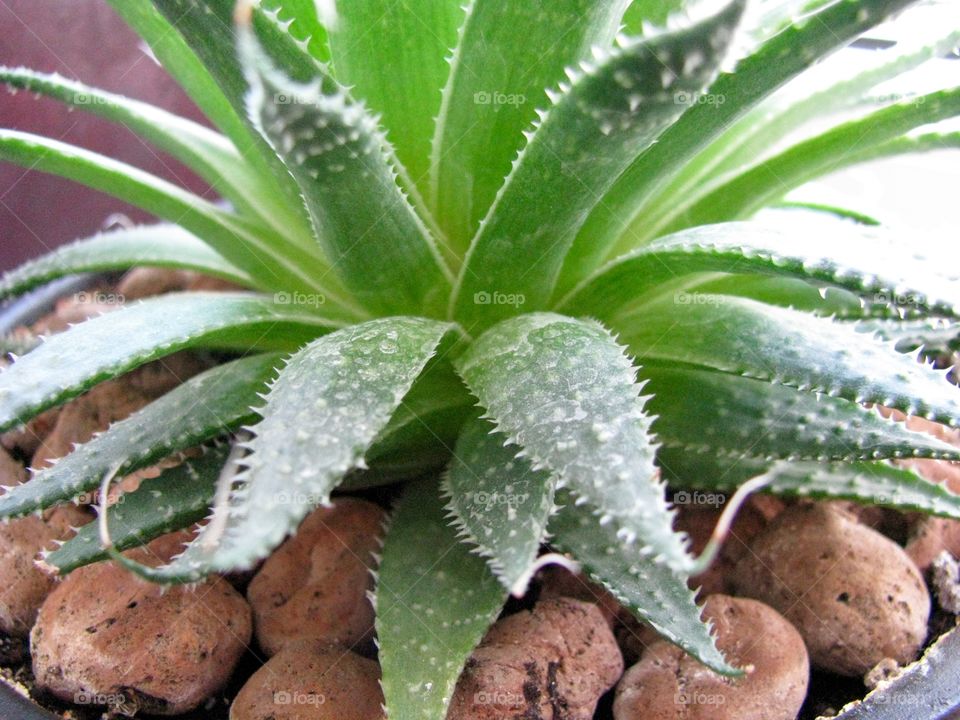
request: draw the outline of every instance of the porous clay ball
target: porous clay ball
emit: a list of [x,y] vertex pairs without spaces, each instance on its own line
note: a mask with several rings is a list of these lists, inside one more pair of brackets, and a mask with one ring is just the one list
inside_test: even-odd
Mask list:
[[247,681],[231,704],[230,720],[382,720],[385,716],[382,709],[383,697],[379,682],[380,670],[377,663],[338,646],[318,647],[303,642],[291,644],[275,655]]
[[834,505],[806,503],[787,508],[768,528],[752,540],[749,553],[736,566],[732,580],[737,594],[758,599],[781,612],[801,632],[815,666],[838,674],[859,677],[887,657],[904,664],[914,660],[926,637],[930,603],[929,594],[919,571],[900,546],[879,533],[857,522],[855,518]]
[[270,656],[290,643],[304,640],[353,646],[373,637],[374,611],[366,593],[373,587],[374,552],[379,550],[385,515],[381,507],[360,499],[340,498],[330,507],[318,508],[305,519],[295,534],[285,542],[268,558],[249,584],[247,597],[254,611],[256,637],[262,649]]
[[539,601],[531,611],[522,611],[496,622],[469,659],[457,685],[446,720],[495,720],[530,717],[542,720],[591,720],[599,698],[616,683],[623,670],[622,656],[606,618],[597,605],[566,598]]
[[614,720],[794,720],[805,699],[809,678],[809,659],[802,639],[797,631],[775,610],[757,601],[716,594],[707,598],[702,616],[712,621],[716,629],[717,645],[730,663],[746,672],[741,678],[725,677],[714,672],[672,643],[662,640],[650,646],[644,653],[640,661],[626,672],[618,685],[614,706]]

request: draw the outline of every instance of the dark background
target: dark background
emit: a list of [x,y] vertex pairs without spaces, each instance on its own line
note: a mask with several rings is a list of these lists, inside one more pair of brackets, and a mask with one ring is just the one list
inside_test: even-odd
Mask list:
[[[72,79],[157,104],[169,110],[200,120],[193,104],[143,49],[138,38],[103,0],[0,0],[0,64],[58,73]],[[66,180],[0,162],[0,269],[6,269],[64,242],[94,234],[113,213],[122,213],[139,222],[150,217],[108,196]],[[144,142],[121,125],[110,123],[80,111],[66,112],[64,104],[22,92],[14,96],[0,88],[0,126],[44,135],[108,155],[200,192],[207,186],[182,166]]]

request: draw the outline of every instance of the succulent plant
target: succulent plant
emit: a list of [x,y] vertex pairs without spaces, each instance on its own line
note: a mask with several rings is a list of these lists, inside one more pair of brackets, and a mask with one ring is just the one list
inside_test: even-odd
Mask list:
[[[248,568],[268,554],[335,490],[407,481],[385,540],[375,596],[384,690],[391,718],[441,717],[463,664],[512,591],[520,594],[539,563],[575,560],[639,617],[720,673],[736,673],[716,648],[687,583],[713,553],[692,557],[684,536],[674,532],[667,486],[725,493],[743,484],[787,495],[846,498],[960,518],[960,499],[890,461],[907,456],[957,459],[958,449],[878,414],[877,404],[951,425],[960,424],[960,394],[924,357],[954,342],[960,295],[955,270],[919,257],[906,239],[843,207],[793,206],[792,214],[831,216],[814,231],[751,218],[798,186],[851,163],[960,144],[960,135],[924,127],[960,114],[960,87],[900,100],[873,90],[960,42],[955,23],[932,24],[926,42],[884,51],[857,71],[826,57],[912,4],[907,0],[704,3],[555,0],[548,3],[438,0],[322,2],[275,0],[235,8],[233,0],[110,0],[218,130],[55,75],[4,67],[6,85],[57,98],[126,126],[199,173],[227,203],[214,203],[140,170],[57,140],[0,130],[0,159],[73,179],[146,209],[168,223],[113,231],[69,245],[3,276],[0,291],[10,297],[66,273],[146,265],[197,270],[236,283],[250,291],[174,293],[146,300],[51,336],[0,373],[0,429],[9,429],[141,364],[185,348],[215,348],[234,358],[188,381],[0,497],[4,518],[36,512],[201,443],[207,454],[162,474],[45,559],[63,572],[109,555],[157,583],[190,583],[210,573]],[[119,551],[204,518],[210,518],[180,557],[156,569],[137,565]]]

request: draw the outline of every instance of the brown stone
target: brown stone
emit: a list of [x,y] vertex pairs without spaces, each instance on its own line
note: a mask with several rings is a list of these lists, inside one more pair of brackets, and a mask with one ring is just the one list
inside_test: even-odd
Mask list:
[[385,515],[382,509],[366,501],[350,498],[336,499],[332,507],[317,509],[305,519],[296,533],[279,547],[265,562],[249,584],[247,597],[254,611],[256,637],[262,649],[269,655],[275,654],[292,641],[310,640],[325,643],[337,643],[350,647],[370,639],[373,633],[374,612],[367,595],[373,584],[374,552],[379,549]]
[[887,656],[904,664],[914,659],[926,636],[931,599],[919,571],[898,544],[858,522],[855,517],[829,504],[799,504],[788,509],[750,543],[750,553],[737,564],[732,579],[737,593],[760,600],[782,613],[802,633],[814,666],[843,675],[861,676]]
[[384,719],[382,690],[379,684],[380,670],[377,663],[337,646],[313,647],[306,643],[293,643],[277,653],[259,670],[251,676],[233,701],[230,713],[230,720],[380,720]]
[[[193,586],[161,587],[140,579],[109,560],[75,570],[47,597],[31,634],[33,668],[38,686],[69,702],[82,697],[89,703],[119,706],[149,714],[174,715],[196,707],[225,683],[249,642],[251,634],[251,612],[243,598],[222,578],[212,578]],[[185,533],[174,533],[155,540],[146,548],[128,552],[137,561],[152,565],[168,560],[189,536]]]
[[704,605],[704,617],[714,622],[718,646],[729,662],[745,671],[742,678],[729,678],[717,674],[671,643],[662,640],[646,650],[640,662],[628,670],[618,686],[614,706],[614,720],[794,720],[804,701],[809,679],[809,660],[802,638],[789,622],[773,609],[757,601],[712,594]]
[[597,605],[565,598],[537,602],[532,611],[522,611],[494,623],[468,662],[458,682],[446,720],[498,720],[509,717],[529,717],[544,720],[588,720],[593,717],[599,699],[617,680],[623,672],[623,661],[610,627]]

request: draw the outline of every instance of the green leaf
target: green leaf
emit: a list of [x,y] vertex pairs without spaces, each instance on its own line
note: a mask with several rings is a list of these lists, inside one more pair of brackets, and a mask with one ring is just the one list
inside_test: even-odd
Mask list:
[[[260,177],[255,174],[227,139],[203,126],[154,106],[95,88],[56,75],[38,73],[28,69],[0,67],[0,81],[12,87],[50,96],[74,107],[88,111],[120,124],[179,160],[206,180],[213,188],[236,206],[253,214],[268,223],[286,211]],[[277,229],[287,230],[288,226],[280,225]]]
[[37,471],[30,481],[12,488],[0,497],[0,518],[21,516],[96,489],[106,473],[113,471],[122,476],[160,461],[173,453],[188,449],[258,418],[253,408],[281,360],[278,354],[257,355],[220,365],[191,378],[158,399],[79,446],[52,466]]
[[686,367],[675,367],[646,364],[640,376],[649,382],[644,388],[653,395],[648,404],[649,413],[657,417],[652,428],[665,446],[678,447],[693,453],[707,453],[732,457],[751,456],[776,458],[827,460],[857,460],[903,457],[924,457],[960,459],[960,450],[926,433],[913,432],[900,422],[884,418],[879,413],[843,399],[809,393],[759,380]]
[[844,123],[810,139],[798,143],[720,186],[704,197],[685,213],[666,226],[667,230],[747,217],[808,181],[855,163],[875,158],[877,149],[918,127],[960,115],[960,87],[928,94],[884,108],[864,117]]
[[354,88],[355,95],[383,118],[383,123],[402,163],[418,186],[425,183],[429,169],[430,143],[440,105],[440,94],[450,70],[447,55],[457,42],[457,30],[463,20],[464,12],[458,0],[409,0],[387,3],[377,0],[352,0],[336,4],[336,23],[330,29],[330,46],[335,75],[341,84]]
[[733,491],[747,478],[763,475],[769,480],[763,491],[786,496],[826,500],[846,500],[892,508],[907,512],[921,512],[960,520],[960,497],[941,484],[930,482],[909,469],[895,466],[887,462],[826,463],[780,461],[773,463],[757,458],[742,458],[734,460],[687,453],[674,449],[665,449],[664,472],[685,487],[719,491]]
[[548,472],[533,470],[528,463],[516,457],[521,448],[509,444],[502,434],[497,433],[493,425],[481,419],[473,419],[462,428],[444,485],[444,492],[450,498],[447,508],[453,516],[462,536],[486,558],[491,570],[506,589],[518,597],[525,592],[541,545],[545,539],[547,522],[553,508],[554,484]]
[[24,422],[46,409],[80,394],[99,382],[119,375],[142,364],[185,348],[200,347],[238,347],[247,349],[264,342],[278,347],[310,338],[329,330],[333,323],[314,313],[294,310],[265,297],[246,293],[196,293],[166,294],[89,320],[48,338],[43,344],[0,373],[0,432]]
[[657,235],[665,217],[676,217],[710,190],[724,177],[755,165],[782,145],[783,139],[811,134],[808,126],[863,101],[865,94],[873,87],[916,68],[932,58],[941,57],[960,43],[960,31],[953,28],[947,8],[922,7],[931,14],[925,21],[934,37],[904,40],[888,50],[863,55],[856,64],[846,53],[837,55],[801,76],[755,108],[734,124],[706,148],[664,189],[646,203],[649,211],[644,214],[644,231],[647,236]]
[[850,163],[860,163],[906,155],[960,149],[960,132],[931,132],[899,137],[863,150],[850,156]]
[[654,466],[654,448],[648,431],[650,423],[630,359],[605,329],[597,323],[550,314],[528,314],[502,322],[477,339],[458,361],[458,367],[467,384],[498,429],[537,470],[546,469],[555,474],[559,487],[567,488],[594,506],[602,524],[609,524],[628,542],[652,546],[659,561],[681,574],[694,565],[679,537],[672,532],[672,517]]
[[587,505],[578,505],[572,496],[560,492],[558,499],[563,508],[551,519],[549,530],[553,535],[552,544],[576,557],[583,565],[591,578],[605,587],[623,606],[656,629],[659,634],[674,643],[717,672],[726,675],[736,675],[740,672],[728,663],[717,648],[709,626],[700,620],[694,593],[688,588],[685,576],[655,559],[655,548],[648,546],[639,547],[620,538],[614,526],[598,524],[594,509]]
[[242,285],[253,285],[252,280],[244,273],[233,267],[203,242],[175,225],[153,225],[124,229],[103,233],[62,246],[3,275],[0,279],[0,299],[21,293],[54,279],[74,273],[119,270],[142,265],[193,270]]
[[639,322],[626,322],[625,339],[638,357],[703,366],[731,374],[752,377],[860,403],[876,403],[952,425],[960,424],[960,391],[946,381],[945,374],[918,363],[915,357],[898,354],[893,347],[840,322],[732,296],[702,295],[690,303],[677,305],[670,299],[648,304],[637,313]]
[[[125,17],[149,43],[166,68],[171,68],[178,81],[188,89],[198,74],[208,79],[199,93],[191,93],[194,100],[208,92],[224,97],[241,124],[230,132],[222,128],[234,141],[235,145],[253,167],[256,175],[271,183],[288,208],[290,235],[310,238],[310,224],[298,189],[279,159],[250,121],[245,104],[247,85],[237,56],[233,22],[235,0],[110,0],[113,7]],[[289,43],[273,43],[272,50],[286,57],[302,57],[301,49],[289,35]],[[267,25],[275,18],[275,14],[257,10],[256,18]],[[189,67],[179,72],[185,54],[190,57]],[[203,108],[203,96],[197,103]]]
[[635,35],[648,35],[657,31],[650,25],[663,26],[673,13],[680,11],[684,4],[684,0],[632,0],[623,17],[622,22],[626,32]]
[[600,2],[589,0],[555,0],[551,2],[505,3],[500,0],[473,0],[468,7],[453,56],[434,135],[431,159],[430,195],[441,226],[461,256],[511,169],[511,163],[524,141],[523,132],[536,118],[536,109],[547,101],[544,91],[564,79],[563,70],[590,59],[590,47],[608,48],[613,42],[627,0]]
[[706,101],[692,105],[681,119],[662,135],[657,143],[635,160],[598,204],[579,236],[566,264],[564,288],[573,287],[605,257],[615,257],[631,249],[647,239],[644,215],[651,207],[648,202],[695,157],[742,115],[797,75],[910,4],[914,0],[859,0],[827,3],[811,12],[802,14],[791,24],[765,41],[748,56],[737,63],[736,70],[722,73],[706,92]]
[[160,217],[180,225],[200,238],[229,262],[255,279],[260,289],[270,288],[311,292],[315,290],[312,279],[303,271],[315,263],[313,258],[299,255],[296,261],[278,254],[283,248],[264,230],[220,209],[192,193],[139,169],[96,153],[50,139],[13,130],[0,130],[0,159],[33,169],[58,175],[79,182],[130,203]]
[[458,678],[469,656],[503,607],[506,593],[480,558],[471,552],[447,523],[436,483],[430,479],[409,483],[394,516],[385,541],[376,590],[376,623],[387,713],[392,718],[432,720],[444,717]]
[[400,312],[440,315],[449,290],[450,278],[427,229],[397,183],[384,138],[372,117],[328,76],[318,70],[309,83],[293,81],[269,60],[253,35],[248,30],[241,36],[240,52],[250,71],[251,92],[248,105],[259,126],[289,167],[301,189],[327,255],[357,299],[372,311],[386,314]]
[[370,470],[345,480],[344,487],[356,488],[395,482],[400,478],[421,475],[428,470],[445,466],[451,455],[460,427],[471,413],[474,402],[448,360],[443,359],[431,363],[416,381],[366,455]]
[[[227,457],[228,446],[206,450],[201,458],[189,461],[161,473],[159,477],[143,481],[139,489],[122,495],[119,502],[111,507],[109,519],[114,546],[120,551],[140,546],[161,535],[191,526],[205,517],[213,500],[217,477]],[[98,523],[89,523],[78,530],[75,536],[52,552],[42,554],[45,564],[54,568],[62,576],[81,566],[107,559],[108,553],[101,547]]]
[[[847,319],[860,319],[871,316],[873,305],[867,306],[863,298],[849,291],[833,286],[820,286],[802,279],[780,275],[723,274],[703,276],[693,284],[683,283],[678,290],[692,294],[697,293],[739,296],[769,304],[806,312],[817,316]],[[877,314],[885,317],[890,314],[885,309]],[[642,305],[642,298],[636,305]]]
[[249,568],[280,544],[312,508],[329,503],[330,493],[348,472],[364,466],[364,455],[453,326],[421,318],[396,317],[373,320],[317,339],[292,356],[267,394],[265,405],[257,411],[264,418],[250,429],[255,436],[241,446],[250,453],[237,463],[245,468],[232,479],[232,490],[216,507],[213,518],[180,556],[164,567],[149,568],[124,559],[124,564],[139,575],[158,582],[173,583],[193,582],[208,574]]
[[[877,303],[898,298],[908,301],[915,309],[955,316],[960,309],[960,277],[949,267],[940,269],[936,262],[904,244],[893,232],[836,224],[828,231],[780,229],[755,222],[734,222],[694,227],[657,240],[606,265],[589,278],[558,304],[558,309],[573,314],[589,314],[602,320],[611,320],[620,309],[648,293],[654,292],[665,282],[691,274],[718,272],[744,274],[755,273],[801,278],[823,285],[841,287]],[[676,303],[695,302],[698,296],[679,290],[675,296]]]
[[857,320],[856,329],[861,332],[871,333],[895,343],[898,350],[905,352],[923,347],[924,353],[949,353],[960,349],[960,325],[941,318],[917,319],[913,320],[883,319]]
[[743,10],[742,0],[735,0],[717,15],[685,29],[648,39],[624,38],[621,47],[600,55],[596,65],[570,71],[570,84],[561,83],[559,93],[550,93],[551,101],[521,152],[470,247],[451,308],[467,329],[484,328],[516,312],[515,304],[482,301],[501,293],[518,299],[526,311],[542,309],[550,298],[565,255],[588,212],[635,156],[651,145],[685,108],[675,100],[678,93],[696,94],[711,80],[726,52]]
[[176,23],[168,23],[149,0],[107,0],[113,9],[149,46],[152,53],[207,117],[240,148],[248,146],[256,137],[242,121],[243,113],[237,113],[238,105],[232,106],[212,76],[175,27]]
[[300,42],[305,44],[310,55],[320,62],[329,62],[331,58],[327,31],[317,13],[317,3],[313,0],[262,0],[260,7],[266,14],[276,12],[277,21],[281,23],[290,23],[288,30],[291,36]]
[[771,206],[772,209],[790,211],[798,210],[824,214],[845,220],[850,220],[859,225],[874,226],[880,226],[881,222],[875,218],[850,208],[829,204],[798,201],[784,201]]

